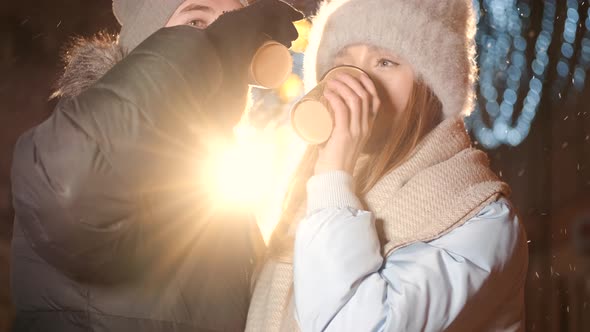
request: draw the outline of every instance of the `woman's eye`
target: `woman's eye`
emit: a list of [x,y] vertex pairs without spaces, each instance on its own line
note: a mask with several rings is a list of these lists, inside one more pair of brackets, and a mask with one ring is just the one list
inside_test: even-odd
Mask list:
[[381,59],[379,60],[378,61],[378,66],[381,67],[389,67],[399,65],[393,61],[386,59]]
[[206,28],[207,26],[205,22],[201,20],[193,20],[187,23],[187,24],[191,26],[193,26],[197,28],[202,29]]

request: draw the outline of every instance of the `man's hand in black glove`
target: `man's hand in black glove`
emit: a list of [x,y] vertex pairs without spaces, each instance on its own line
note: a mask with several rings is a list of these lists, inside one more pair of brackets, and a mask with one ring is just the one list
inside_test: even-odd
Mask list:
[[242,9],[224,13],[205,30],[209,38],[216,48],[224,66],[247,68],[252,57],[256,51],[266,40],[271,39],[280,43],[289,48],[292,42],[297,39],[298,34],[293,22],[303,19],[303,14],[284,2],[277,0],[261,0]]

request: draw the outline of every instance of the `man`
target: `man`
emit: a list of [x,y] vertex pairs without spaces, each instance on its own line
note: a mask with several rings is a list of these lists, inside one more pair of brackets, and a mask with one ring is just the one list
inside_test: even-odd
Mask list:
[[263,0],[244,8],[239,0],[114,0],[113,9],[122,27],[118,42],[103,40],[80,42],[68,54],[68,64],[55,95],[61,99],[48,120],[22,135],[16,145],[12,173],[15,218],[12,256],[12,290],[17,313],[14,331],[243,331],[248,308],[250,279],[260,237],[252,237],[253,221],[226,207],[219,207],[208,197],[200,167],[212,147],[209,142],[231,138],[231,129],[241,116],[248,89],[248,65],[253,54],[264,41],[271,38],[288,46],[298,36],[292,22],[302,18],[301,14],[279,0]]

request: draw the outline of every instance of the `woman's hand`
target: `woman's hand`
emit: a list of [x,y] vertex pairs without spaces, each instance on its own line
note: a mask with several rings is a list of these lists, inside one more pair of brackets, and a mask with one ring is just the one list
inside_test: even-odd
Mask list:
[[373,82],[365,73],[358,79],[346,74],[341,74],[328,81],[323,95],[327,100],[333,112],[335,125],[331,137],[320,150],[315,169],[315,174],[336,170],[341,170],[352,174],[357,160],[369,137],[374,120],[380,107],[380,100]]

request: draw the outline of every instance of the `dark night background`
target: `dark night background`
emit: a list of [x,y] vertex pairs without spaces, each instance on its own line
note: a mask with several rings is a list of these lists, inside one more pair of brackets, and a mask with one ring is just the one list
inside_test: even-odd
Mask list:
[[[577,224],[584,220],[590,220],[590,83],[581,92],[569,91],[566,98],[556,98],[550,89],[545,89],[538,114],[528,138],[517,148],[502,147],[489,152],[494,169],[513,187],[512,200],[520,213],[528,233],[530,258],[526,295],[528,331],[590,331],[590,221],[583,227]],[[9,329],[12,314],[9,286],[9,256],[12,219],[9,174],[13,145],[22,132],[40,122],[50,114],[55,102],[48,102],[51,88],[61,69],[59,54],[62,46],[73,36],[89,36],[103,30],[115,33],[119,27],[111,12],[111,0],[32,0],[10,1],[5,0],[0,3],[0,332]],[[555,80],[555,59],[559,53],[558,47],[553,46],[549,51],[551,59],[546,81]],[[309,11],[313,8],[314,0],[294,1],[301,8]],[[530,0],[533,14],[541,4],[539,0]],[[587,12],[588,4],[580,0],[581,13]],[[565,10],[562,5],[566,1],[557,1],[558,13]],[[534,39],[536,31],[532,29],[528,37]],[[587,18],[582,14],[581,23]]]

